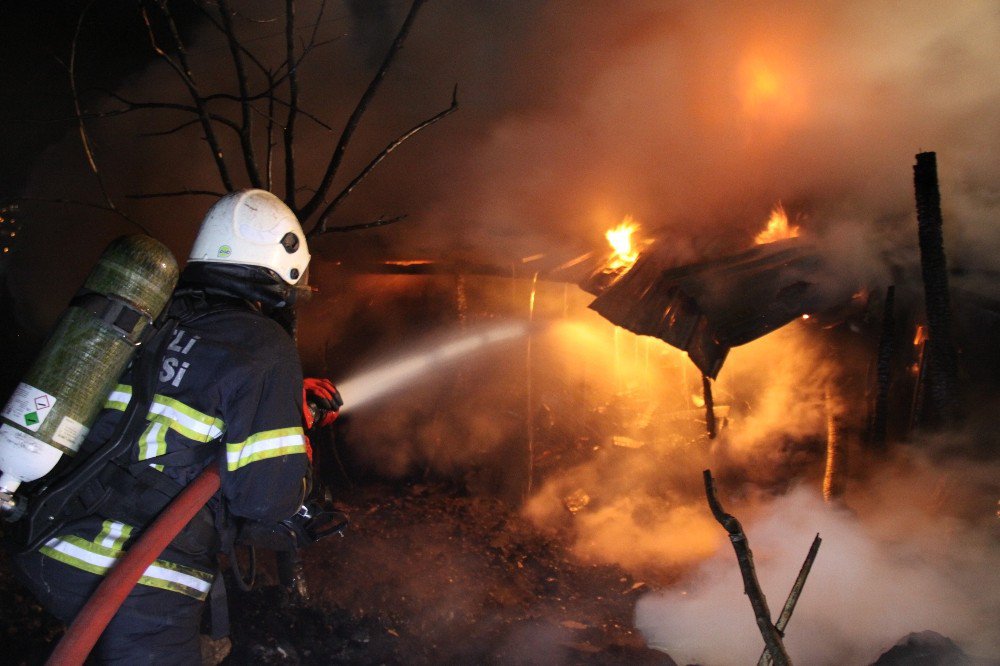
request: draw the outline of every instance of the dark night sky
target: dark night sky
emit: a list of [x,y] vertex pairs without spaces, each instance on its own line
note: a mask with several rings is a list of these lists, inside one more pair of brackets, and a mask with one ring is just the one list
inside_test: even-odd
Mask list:
[[[40,3],[27,0],[13,0],[0,5],[0,22],[3,38],[0,42],[2,88],[5,92],[5,102],[0,108],[4,160],[0,163],[0,199],[21,194],[27,181],[31,164],[41,150],[71,129],[72,125],[59,121],[73,116],[67,68],[72,40],[82,11],[89,3],[87,26],[100,25],[100,30],[82,29],[78,50],[78,76],[95,87],[113,88],[126,76],[137,72],[153,58],[146,33],[138,17],[136,3],[119,0],[95,3],[78,0],[64,0]],[[182,8],[178,15],[186,33],[195,14]]]

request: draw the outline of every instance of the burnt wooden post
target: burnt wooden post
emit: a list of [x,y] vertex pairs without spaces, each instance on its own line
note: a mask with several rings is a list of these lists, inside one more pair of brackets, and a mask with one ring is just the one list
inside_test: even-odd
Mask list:
[[843,393],[839,384],[843,381],[839,375],[829,379],[824,392],[824,399],[827,422],[827,436],[825,469],[822,489],[824,500],[830,502],[840,498],[844,493],[846,481],[849,429],[848,423],[849,417]]
[[889,393],[892,377],[892,367],[895,354],[895,314],[894,310],[895,286],[891,285],[887,288],[883,312],[882,327],[876,359],[876,388],[869,440],[871,447],[879,451],[884,451],[886,446],[888,425],[889,401]]
[[[799,599],[818,552],[822,540],[818,533],[814,539],[804,562],[783,607],[775,626],[779,634],[784,637],[786,628]],[[765,649],[758,661],[758,666],[769,666],[773,663],[770,653]]]
[[703,396],[706,413],[706,425],[707,435],[710,440],[717,436],[717,423],[714,410],[714,401],[711,384],[711,380],[704,374],[702,374],[702,380]]
[[727,531],[737,557],[744,584],[744,591],[751,603],[758,627],[761,632],[768,653],[776,666],[789,666],[791,661],[784,647],[781,633],[772,621],[766,599],[757,578],[751,550],[741,524],[735,517],[725,512],[717,496],[711,471],[706,469],[703,473],[707,499],[714,517]]
[[922,274],[924,284],[926,316],[929,330],[925,408],[921,421],[931,426],[951,422],[956,416],[957,357],[952,339],[947,267],[943,245],[942,218],[936,164],[936,155],[933,151],[916,154],[914,180]]

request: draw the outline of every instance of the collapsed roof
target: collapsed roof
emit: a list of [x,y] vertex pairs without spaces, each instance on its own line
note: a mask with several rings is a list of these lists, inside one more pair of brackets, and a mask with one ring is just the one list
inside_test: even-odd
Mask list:
[[844,292],[823,287],[831,268],[813,245],[795,237],[759,246],[734,255],[679,267],[674,266],[672,246],[666,241],[659,241],[641,253],[634,265],[622,275],[611,275],[606,271],[594,275],[580,287],[598,297],[588,306],[611,322],[637,334],[656,337],[685,352],[705,375],[716,378],[731,347],[742,345],[777,329],[805,314],[823,312],[844,306]]

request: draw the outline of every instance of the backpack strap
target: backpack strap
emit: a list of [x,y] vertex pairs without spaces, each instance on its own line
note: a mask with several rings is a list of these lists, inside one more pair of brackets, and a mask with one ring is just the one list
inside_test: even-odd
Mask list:
[[90,511],[108,519],[117,520],[131,525],[145,526],[154,518],[183,490],[184,486],[165,474],[151,467],[156,464],[175,467],[201,466],[216,457],[219,448],[218,441],[161,455],[155,457],[129,463],[116,459],[106,464],[99,474],[96,486],[101,494],[98,503],[91,502]]
[[143,341],[143,335],[135,335],[134,330],[138,322],[142,319],[146,319],[149,325],[143,331],[150,329],[154,323],[149,313],[142,309],[137,308],[126,300],[114,294],[105,294],[87,289],[81,289],[70,302],[70,306],[81,308],[91,313],[98,319],[109,325],[123,337],[133,344],[138,345]]

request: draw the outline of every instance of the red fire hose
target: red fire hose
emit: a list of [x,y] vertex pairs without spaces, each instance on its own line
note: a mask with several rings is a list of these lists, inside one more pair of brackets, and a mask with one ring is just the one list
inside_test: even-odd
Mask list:
[[83,664],[99,637],[146,569],[216,492],[220,486],[220,475],[215,464],[208,467],[177,496],[151,524],[111,570],[78,614],[46,662],[47,666],[70,666]]

